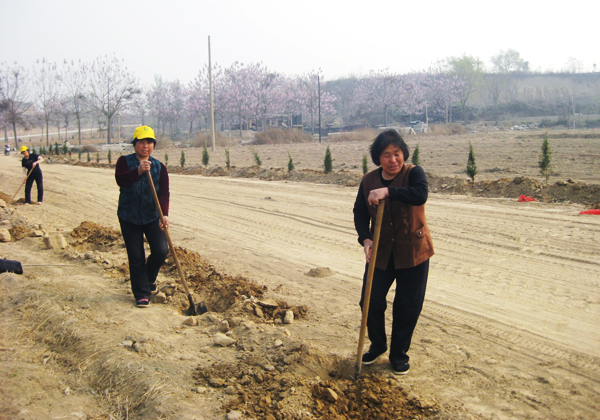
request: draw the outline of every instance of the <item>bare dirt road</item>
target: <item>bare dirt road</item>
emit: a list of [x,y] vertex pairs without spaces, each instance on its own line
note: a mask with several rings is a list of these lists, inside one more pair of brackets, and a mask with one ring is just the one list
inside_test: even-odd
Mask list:
[[[425,305],[411,348],[411,371],[406,377],[394,378],[385,359],[364,371],[391,377],[404,389],[441,410],[449,418],[520,419],[597,419],[600,408],[600,217],[579,215],[582,206],[564,204],[520,203],[513,199],[497,199],[431,194],[426,206],[436,254],[432,259]],[[197,252],[219,270],[244,277],[269,289],[269,296],[309,308],[309,317],[288,326],[290,333],[324,354],[354,360],[360,320],[358,304],[364,258],[353,227],[352,209],[357,187],[195,176],[171,175],[171,235],[175,244]],[[43,206],[16,206],[13,218],[23,224],[41,224],[45,230],[71,230],[85,220],[108,227],[117,228],[116,208],[118,193],[112,170],[60,165],[44,165],[46,196]],[[11,195],[20,180],[12,167],[0,166],[0,190]],[[138,312],[128,308],[114,334],[133,328]],[[307,276],[310,269],[327,266],[334,274],[327,277]],[[0,244],[5,257],[20,259],[14,245]],[[54,277],[75,275],[56,266],[51,272]],[[120,305],[132,305],[125,295],[126,286],[120,286]],[[41,279],[50,275],[40,267],[35,271]],[[110,307],[94,309],[107,312],[103,316],[111,319]],[[205,418],[225,418],[214,415],[205,414]],[[159,322],[155,314],[147,319]],[[160,311],[155,305],[149,311]]]

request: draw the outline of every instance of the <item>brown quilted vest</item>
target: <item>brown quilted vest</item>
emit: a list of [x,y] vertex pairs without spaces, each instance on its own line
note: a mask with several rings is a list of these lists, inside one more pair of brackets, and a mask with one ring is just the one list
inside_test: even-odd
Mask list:
[[[434,255],[434,252],[431,235],[426,223],[425,212],[425,206],[412,206],[399,201],[391,201],[388,196],[385,200],[385,206],[375,267],[385,270],[393,251],[395,269],[411,268],[422,263]],[[379,168],[370,172],[364,176],[362,181],[364,197],[368,201],[369,192],[374,189],[383,188],[380,178]],[[402,169],[394,179],[390,186],[397,187],[409,187],[409,171],[415,166],[405,163]],[[373,238],[377,206],[369,205],[369,212],[371,216],[371,235]]]

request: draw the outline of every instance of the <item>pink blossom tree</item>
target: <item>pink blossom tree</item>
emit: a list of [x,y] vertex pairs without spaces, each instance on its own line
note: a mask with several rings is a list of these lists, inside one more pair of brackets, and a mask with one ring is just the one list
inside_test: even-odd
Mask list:
[[356,112],[360,114],[379,114],[383,116],[384,125],[388,125],[388,115],[390,110],[397,108],[402,99],[403,88],[401,79],[398,74],[389,72],[386,68],[385,70],[371,71],[368,76],[358,80],[354,93],[354,103]]

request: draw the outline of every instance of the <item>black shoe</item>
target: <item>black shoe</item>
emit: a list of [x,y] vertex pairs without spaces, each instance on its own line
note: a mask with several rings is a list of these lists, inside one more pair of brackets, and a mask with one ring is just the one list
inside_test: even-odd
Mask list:
[[157,283],[155,282],[149,284],[151,292],[156,292],[157,290]]
[[375,354],[370,351],[366,352],[368,353],[363,354],[362,359],[362,364],[364,365],[368,365],[372,364],[381,356],[386,352],[378,353],[380,354]]
[[404,375],[408,373],[410,368],[410,367],[409,363],[398,363],[392,362],[392,369],[394,374],[399,375]]
[[136,305],[136,306],[141,308],[145,308],[149,306],[149,300],[144,298],[137,300]]

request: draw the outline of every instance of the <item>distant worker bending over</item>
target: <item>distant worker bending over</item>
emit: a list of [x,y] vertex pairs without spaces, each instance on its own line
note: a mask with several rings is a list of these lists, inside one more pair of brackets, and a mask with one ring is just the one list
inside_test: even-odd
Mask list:
[[[117,160],[115,177],[120,189],[118,208],[118,216],[128,256],[132,292],[138,307],[148,307],[153,292],[157,290],[156,280],[160,269],[165,260],[168,253],[168,243],[163,229],[168,226],[169,196],[169,179],[166,166],[151,155],[156,145],[155,135],[153,129],[147,126],[142,126],[135,129],[132,143],[136,152],[122,157]],[[151,187],[147,175],[148,171],[152,178],[163,213],[166,226],[163,226],[155,204]],[[151,251],[146,262],[144,244],[145,235]]]
[[22,146],[19,151],[23,156],[22,162],[23,172],[23,182],[25,182],[25,205],[27,206],[31,204],[31,192],[34,180],[37,188],[37,204],[41,205],[43,201],[43,176],[40,165],[44,160],[42,157],[34,153],[29,153],[28,146]]

